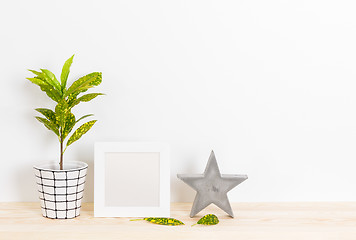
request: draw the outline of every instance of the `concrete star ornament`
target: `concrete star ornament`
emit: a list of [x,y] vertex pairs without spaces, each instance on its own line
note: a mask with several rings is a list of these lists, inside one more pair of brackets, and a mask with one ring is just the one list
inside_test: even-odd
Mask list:
[[229,191],[247,179],[247,175],[225,174],[221,174],[218,167],[214,152],[212,151],[210,156],[205,170],[203,174],[178,174],[177,177],[195,190],[197,191],[197,193],[191,210],[190,217],[193,217],[202,210],[208,206],[213,203],[227,213],[229,216],[234,217],[234,215],[229,201],[227,195]]

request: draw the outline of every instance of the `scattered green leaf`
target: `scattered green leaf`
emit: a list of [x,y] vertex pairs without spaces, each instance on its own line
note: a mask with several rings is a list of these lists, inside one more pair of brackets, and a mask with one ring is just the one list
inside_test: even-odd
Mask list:
[[180,225],[184,225],[184,223],[176,219],[172,218],[165,218],[152,217],[148,218],[138,219],[133,219],[129,221],[134,221],[145,220],[152,223],[161,225],[174,226]]
[[216,215],[212,214],[209,214],[204,216],[195,224],[191,226],[193,226],[198,224],[205,225],[215,225],[219,223],[219,220]]

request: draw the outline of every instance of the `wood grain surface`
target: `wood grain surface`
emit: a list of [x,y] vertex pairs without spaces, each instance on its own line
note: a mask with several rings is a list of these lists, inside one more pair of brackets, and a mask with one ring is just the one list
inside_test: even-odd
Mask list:
[[[164,239],[168,240],[177,239],[181,240],[186,239],[218,239],[253,240],[257,239],[272,240],[286,239],[291,240],[298,239],[327,240],[331,239],[340,240],[356,240],[356,203],[352,202],[336,203],[236,203],[232,204],[235,215],[233,220],[215,206],[210,206],[193,218],[188,217],[192,203],[172,203],[171,210],[171,216],[185,222],[185,226],[164,226],[156,225],[143,221],[129,221],[131,218],[93,218],[93,203],[85,203],[82,208],[81,214],[77,219],[63,220],[53,220],[42,217],[40,210],[39,203],[0,203],[0,239],[81,239]],[[191,227],[199,218],[208,213],[216,214],[221,222],[215,226],[198,226]]]

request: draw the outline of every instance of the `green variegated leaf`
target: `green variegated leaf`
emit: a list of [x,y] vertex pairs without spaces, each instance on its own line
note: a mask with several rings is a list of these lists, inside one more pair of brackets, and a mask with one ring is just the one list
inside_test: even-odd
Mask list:
[[87,114],[89,115],[85,115],[78,119],[76,122],[77,123],[83,119],[91,116],[94,116],[94,114]]
[[73,101],[72,102],[70,106],[73,107],[81,102],[87,102],[91,100],[100,95],[105,95],[101,93],[89,93],[91,94],[87,94],[82,96],[78,98]]
[[80,78],[73,83],[68,89],[65,95],[66,96],[68,96],[74,93],[74,94],[78,93],[85,91],[94,86],[96,86],[100,84],[102,80],[102,74],[99,72],[94,72]]
[[93,86],[92,87],[100,85],[102,81],[102,73],[100,72],[94,72],[90,74],[87,75],[89,75],[96,76],[95,80],[89,82],[89,86]]
[[46,69],[41,69],[42,73],[43,73],[43,77],[49,85],[53,86],[60,94],[62,94],[62,90],[60,84],[53,73],[50,71]]
[[65,125],[63,133],[63,139],[65,139],[72,130],[74,126],[76,123],[75,117],[73,113],[70,112],[66,115],[65,120]]
[[134,221],[145,220],[151,223],[157,224],[160,225],[173,226],[184,225],[184,223],[179,220],[173,218],[169,218],[153,217],[147,217],[149,218],[137,219],[133,219],[129,221]]
[[204,216],[195,224],[191,226],[193,226],[197,224],[206,225],[215,225],[219,223],[219,220],[217,216],[213,214],[208,214]]
[[68,96],[67,101],[69,106],[73,106],[74,102],[76,101],[79,94],[87,91],[89,89],[83,89],[85,90],[77,91],[73,93]]
[[27,70],[29,71],[36,75],[36,77],[32,78],[26,78],[29,80],[33,83],[39,85],[39,86],[42,85],[48,85],[48,83],[44,77],[44,74],[41,72],[40,72],[33,70]]
[[33,70],[28,69],[28,71],[29,71],[38,76],[42,75],[42,72],[40,72]]
[[93,120],[86,123],[85,123],[78,128],[72,135],[67,142],[67,146],[71,145],[71,144],[79,139],[87,132],[88,132],[95,123],[98,120]]
[[65,100],[61,100],[57,105],[55,108],[56,118],[56,120],[57,122],[60,127],[64,127],[65,121],[68,113],[69,115],[70,111],[70,108],[69,110],[68,105],[66,101]]
[[178,220],[174,218],[164,218],[154,217],[150,217],[148,218],[144,218],[144,220],[145,220],[152,223],[160,225],[174,226],[183,225],[185,224],[179,220]]
[[56,125],[48,120],[44,118],[40,117],[35,117],[36,119],[45,125],[45,127],[52,131],[58,136],[59,136],[59,131]]
[[29,80],[33,83],[39,86],[44,85],[47,83],[45,82],[39,78],[37,77],[33,77],[35,78],[26,78]]
[[73,61],[74,55],[72,57],[67,60],[63,66],[61,76],[61,87],[62,91],[65,89],[68,77],[70,70],[71,65]]
[[52,110],[44,108],[36,108],[38,109],[34,109],[44,115],[49,121],[55,124],[57,124],[55,112],[52,111]]
[[35,71],[36,70],[28,70],[37,75],[36,77],[32,78],[26,78],[29,80],[33,83],[39,86],[41,89],[43,91],[53,100],[57,102],[59,102],[61,98],[61,92],[56,89],[50,84],[48,82],[44,76],[44,73]]
[[44,91],[47,95],[49,97],[56,102],[59,102],[61,99],[61,97],[58,91],[51,86],[49,85],[41,85],[40,87],[42,91]]
[[79,93],[77,94],[73,94],[75,93],[71,94],[70,94],[67,99],[68,106],[72,106],[74,102],[75,100],[76,102],[76,99]]
[[78,100],[82,102],[87,102],[91,100],[100,95],[105,95],[102,93],[89,93],[91,94],[87,94],[82,96],[77,99]]

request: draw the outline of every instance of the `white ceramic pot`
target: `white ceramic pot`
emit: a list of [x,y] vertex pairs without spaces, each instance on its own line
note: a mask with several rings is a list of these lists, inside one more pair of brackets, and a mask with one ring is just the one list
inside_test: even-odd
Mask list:
[[35,165],[34,168],[41,206],[43,216],[48,218],[59,219],[67,219],[74,218],[80,215],[81,203],[83,196],[85,181],[88,165],[83,162],[64,162],[63,170],[59,170],[59,164],[55,162],[49,162],[41,164]]

